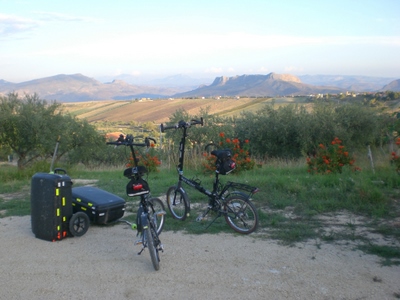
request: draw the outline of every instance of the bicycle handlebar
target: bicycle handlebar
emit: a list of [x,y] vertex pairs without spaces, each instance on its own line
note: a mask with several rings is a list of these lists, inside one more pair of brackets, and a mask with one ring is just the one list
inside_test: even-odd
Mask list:
[[134,139],[137,138],[141,138],[141,136],[139,137],[132,137],[134,136],[129,134],[125,137],[121,134],[117,140],[118,141],[110,142],[105,143],[108,145],[122,146],[120,145],[129,146],[148,147],[150,147],[150,141],[153,141],[155,145],[156,144],[156,140],[154,138],[148,137],[145,138],[144,143],[133,143]]
[[163,124],[160,125],[161,132],[165,132],[165,130],[174,129],[184,128],[188,128],[192,126],[192,125],[196,125],[200,124],[202,126],[204,125],[203,121],[203,117],[201,117],[200,120],[192,119],[190,122],[186,122],[182,120],[178,122],[178,124],[170,126],[166,126]]

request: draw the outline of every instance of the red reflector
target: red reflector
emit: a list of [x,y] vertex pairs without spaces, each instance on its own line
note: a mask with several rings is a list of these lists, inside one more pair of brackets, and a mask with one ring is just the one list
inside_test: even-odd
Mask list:
[[135,184],[137,185],[133,185],[133,190],[137,191],[142,189],[143,187],[143,185],[141,184]]

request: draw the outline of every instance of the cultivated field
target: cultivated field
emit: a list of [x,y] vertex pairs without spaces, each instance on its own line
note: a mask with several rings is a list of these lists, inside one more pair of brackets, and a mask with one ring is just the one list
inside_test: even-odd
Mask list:
[[219,99],[183,99],[161,100],[123,101],[109,100],[111,101],[98,101],[71,103],[63,103],[64,110],[73,114],[79,118],[84,118],[91,122],[107,121],[116,122],[149,122],[160,123],[168,121],[170,116],[179,109],[183,109],[191,115],[195,115],[199,113],[201,109],[209,109],[209,114],[216,114],[226,116],[240,115],[241,111],[250,111],[254,112],[261,109],[265,104],[274,102],[277,106],[289,103],[305,103],[306,98],[242,98],[238,99],[234,98],[223,98]]

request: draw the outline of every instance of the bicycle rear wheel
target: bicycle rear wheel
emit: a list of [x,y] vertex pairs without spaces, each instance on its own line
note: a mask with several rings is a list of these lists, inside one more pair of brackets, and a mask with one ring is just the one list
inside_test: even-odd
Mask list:
[[158,198],[151,198],[147,201],[149,201],[153,207],[154,211],[154,213],[150,208],[149,213],[150,219],[154,221],[154,224],[157,230],[157,234],[160,235],[163,229],[163,228],[165,221],[165,208],[163,202]]
[[155,242],[152,231],[151,230],[151,226],[150,223],[148,227],[144,229],[144,236],[147,243],[147,246],[149,250],[153,266],[156,271],[159,270],[160,266],[159,265],[159,257],[158,252],[157,245],[155,245]]
[[245,234],[249,234],[253,232],[257,229],[258,225],[258,214],[254,204],[249,201],[246,197],[240,194],[233,194],[227,198],[224,204],[224,210],[226,211],[225,218],[228,225],[234,230],[239,233]]
[[176,186],[171,186],[168,190],[166,195],[167,199],[167,205],[169,210],[174,218],[178,220],[184,221],[189,215],[190,209],[188,197],[184,190],[176,188],[178,187]]

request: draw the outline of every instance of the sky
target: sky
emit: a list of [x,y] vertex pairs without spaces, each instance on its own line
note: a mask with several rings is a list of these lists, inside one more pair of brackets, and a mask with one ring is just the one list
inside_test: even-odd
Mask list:
[[126,74],[139,77],[160,78],[181,74],[196,78],[214,78],[218,76],[232,76],[248,74],[266,74],[271,73],[299,75],[356,75],[400,78],[400,0],[264,0],[195,0],[147,0],[143,1],[131,0],[78,0],[0,0],[0,79],[16,83],[61,74],[81,74],[93,78]]

